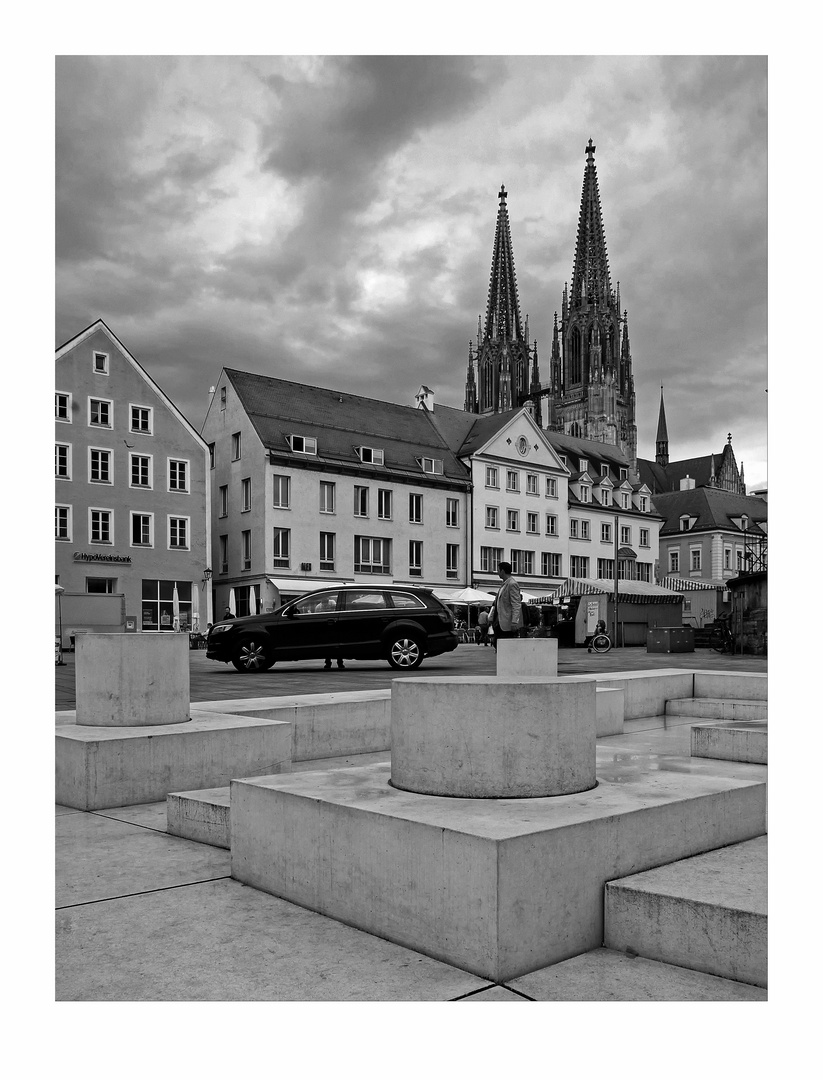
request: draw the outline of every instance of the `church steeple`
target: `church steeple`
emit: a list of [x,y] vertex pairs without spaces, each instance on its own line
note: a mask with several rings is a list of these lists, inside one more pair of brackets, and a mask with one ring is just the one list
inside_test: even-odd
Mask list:
[[663,387],[661,383],[661,390],[658,425],[656,439],[656,455],[655,460],[658,465],[665,466],[669,465],[669,456],[668,437],[663,395]]
[[[498,207],[485,320],[483,325],[479,319],[476,353],[470,352],[464,409],[481,413],[507,411],[518,407],[530,393],[539,387],[539,374],[536,349],[531,349],[528,338],[528,322],[525,329],[521,318],[505,186],[501,186],[498,196]],[[535,420],[540,423],[540,397],[535,399]],[[474,383],[476,390],[473,408],[470,382]]]
[[615,300],[611,287],[609,266],[603,225],[594,155],[596,148],[590,138],[586,150],[586,157],[571,290],[571,298],[573,307],[585,299],[590,303],[597,301],[601,307],[609,307]]

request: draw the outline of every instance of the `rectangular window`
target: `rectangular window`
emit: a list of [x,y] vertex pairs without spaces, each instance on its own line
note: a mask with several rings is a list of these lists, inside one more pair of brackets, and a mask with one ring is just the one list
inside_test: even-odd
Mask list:
[[515,549],[511,549],[511,560],[513,573],[517,575],[534,575],[534,552],[530,551]]
[[536,474],[526,473],[526,490],[527,494],[537,495],[539,494],[538,483],[538,477]]
[[224,574],[228,572],[228,535],[219,535],[219,559],[220,573]]
[[409,498],[409,521],[412,523],[422,523],[423,519],[423,496],[419,494],[410,493]]
[[557,528],[557,515],[546,514],[546,535],[556,536],[558,531]]
[[220,389],[220,406],[221,410],[226,409],[227,399],[227,387],[223,385]]
[[636,562],[636,580],[651,583],[651,574],[652,564],[645,562]]
[[700,571],[702,567],[702,550],[699,548],[694,548],[690,550],[690,563],[692,572]]
[[409,543],[409,572],[410,576],[422,577],[423,555],[423,545],[422,541],[412,539]]
[[116,590],[116,585],[117,579],[92,577],[85,578],[86,592],[90,594],[99,594],[112,595]]
[[458,575],[459,553],[459,545],[455,544],[446,544],[446,578],[456,578]]
[[55,540],[71,541],[72,537],[72,510],[70,506],[55,505]]
[[527,533],[536,534],[539,532],[539,514],[530,512],[527,515],[527,525],[526,529]]
[[591,501],[591,493],[587,484],[583,484],[580,489],[580,502],[586,503]]
[[275,527],[273,531],[273,568],[288,568],[290,563],[290,530],[288,529]]
[[427,457],[423,457],[420,461],[421,466],[424,472],[438,475],[443,473],[443,463],[442,459],[436,459]]
[[108,361],[109,359],[107,354],[95,351],[93,354],[93,373],[107,375],[109,374],[108,365]]
[[611,493],[609,489],[601,489],[601,501],[602,505],[607,506],[611,505]]
[[628,468],[620,467],[619,474],[621,482],[628,479]]
[[61,444],[57,443],[55,446],[55,478],[71,480],[71,446],[68,444]]
[[366,573],[391,574],[391,540],[383,538],[354,536],[354,572]]
[[241,532],[241,571],[251,570],[252,560],[252,536],[250,530],[245,530]]
[[288,436],[292,452],[315,456],[317,453],[317,442],[315,438],[294,435]]
[[742,550],[738,548],[736,551],[736,568],[738,573],[744,570],[744,554]]
[[94,483],[109,484],[113,483],[111,468],[111,451],[93,448],[89,448],[89,480]]
[[612,527],[610,523],[601,522],[601,542],[610,542],[612,539]]
[[640,496],[639,501],[639,508],[641,512],[647,512],[648,508],[648,500],[646,496]]
[[510,509],[507,509],[507,531],[514,531],[519,532],[519,511]]
[[89,425],[94,426],[112,428],[112,418],[113,410],[111,401],[103,399],[89,398]]
[[354,516],[363,517],[368,517],[368,497],[369,491],[368,487],[358,486],[354,486]]
[[613,580],[614,578],[614,559],[598,559],[598,579]]
[[729,547],[724,547],[724,570],[732,570],[732,549]]
[[169,491],[188,492],[188,478],[189,474],[188,467],[188,462],[184,460],[169,459],[168,485]]
[[89,509],[89,531],[90,543],[109,544],[113,543],[113,532],[112,525],[113,511],[106,509]]
[[620,543],[623,545],[631,545],[632,541],[631,530],[631,526],[620,526]]
[[607,477],[609,474],[609,466],[605,463],[600,463],[600,471],[601,477]]
[[580,457],[579,462],[579,469],[580,473],[584,473],[588,471],[588,459]]
[[555,498],[557,497],[557,479],[552,477],[546,477],[546,497]]
[[622,509],[630,509],[631,501],[631,497],[629,493],[623,492],[621,495],[621,501]]
[[152,485],[151,464],[152,460],[151,456],[143,455],[130,454],[130,486],[150,489]]
[[452,498],[446,498],[446,526],[452,528],[457,528],[459,525],[459,500]]
[[228,515],[228,485],[221,485],[219,488],[219,517],[224,518]]
[[644,547],[650,547],[649,538],[649,529],[645,528],[640,528],[639,533],[639,546]]
[[320,571],[335,571],[335,534],[330,532],[320,532]]
[[135,513],[131,512],[131,546],[140,546],[149,547],[153,546],[152,526],[153,524],[153,514]]
[[377,498],[378,496],[378,518],[384,520],[391,520],[392,516],[392,491],[389,489],[378,489]]
[[486,506],[485,515],[485,520],[486,528],[493,529],[499,529],[498,520],[498,508],[493,506]]
[[578,556],[573,555],[571,558],[571,578],[588,578],[589,572],[589,561],[588,557]]
[[231,434],[231,456],[232,460],[239,460],[241,457],[241,452],[242,448],[241,443],[241,432]]
[[241,513],[249,512],[251,510],[252,494],[252,487],[251,478],[243,478],[241,481]]
[[369,463],[377,465],[384,465],[384,453],[382,449],[378,449],[362,446],[358,448],[360,458],[363,463]]
[[335,513],[335,496],[336,486],[334,482],[320,481],[320,513],[332,514]]
[[130,405],[130,432],[151,435],[153,430],[153,411],[151,407],[147,407],[136,405]]
[[489,488],[499,488],[498,468],[494,467],[486,466],[485,473],[485,486]]
[[669,573],[679,573],[680,568],[679,559],[679,550],[669,550],[668,555],[668,567]]
[[151,580],[143,579],[141,607],[142,613],[141,630],[158,630],[170,632],[174,630],[174,589],[177,585],[180,629],[186,631],[191,627],[192,598],[192,584],[186,581],[160,580]]
[[480,550],[481,562],[481,571],[489,573],[496,573],[500,562],[503,558],[504,553],[502,548],[488,547],[483,546]]
[[183,550],[187,550],[189,546],[189,517],[177,517],[169,516],[168,520],[169,526],[169,538],[168,545],[169,549]]
[[580,538],[583,540],[590,540],[591,536],[590,529],[590,521],[587,519],[582,519],[580,525]]
[[569,532],[570,538],[579,538],[579,519],[570,518],[569,523]]
[[561,577],[562,556],[558,553],[547,553],[543,552],[541,558],[541,574],[545,577]]
[[72,394],[64,392],[55,392],[55,419],[60,422],[71,423],[71,402]]
[[273,474],[273,508],[287,509],[290,508],[290,477],[286,475]]
[[512,470],[507,470],[506,491],[519,491],[519,472]]

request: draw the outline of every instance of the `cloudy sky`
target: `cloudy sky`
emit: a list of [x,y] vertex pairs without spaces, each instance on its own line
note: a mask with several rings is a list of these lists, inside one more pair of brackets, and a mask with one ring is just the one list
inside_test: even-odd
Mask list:
[[410,404],[420,383],[428,383],[441,403],[462,408],[468,344],[486,303],[499,186],[506,185],[520,300],[547,377],[552,321],[571,273],[587,140],[593,138],[611,271],[630,319],[640,456],[653,457],[660,388],[663,382],[672,459],[719,451],[730,431],[750,489],[766,484],[767,170],[766,58],[759,57],[445,57],[177,57],[58,57],[56,72],[56,344],[61,344],[101,316],[199,429],[219,370],[226,366]]

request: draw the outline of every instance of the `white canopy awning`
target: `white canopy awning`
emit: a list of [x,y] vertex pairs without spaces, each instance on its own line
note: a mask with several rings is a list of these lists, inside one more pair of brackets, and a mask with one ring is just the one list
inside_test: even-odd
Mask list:
[[347,581],[324,579],[302,578],[266,578],[279,592],[293,595],[299,595],[332,586],[344,584],[354,584],[351,580]]

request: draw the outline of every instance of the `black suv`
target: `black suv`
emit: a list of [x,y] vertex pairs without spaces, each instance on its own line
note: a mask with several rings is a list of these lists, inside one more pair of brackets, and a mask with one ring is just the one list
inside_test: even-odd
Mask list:
[[420,666],[424,657],[437,655],[455,649],[458,643],[452,613],[428,590],[415,587],[350,585],[329,587],[305,595],[272,612],[219,622],[210,629],[207,642],[207,657],[234,665],[241,672],[266,671],[278,660],[331,659],[386,659],[394,669],[412,670]]

